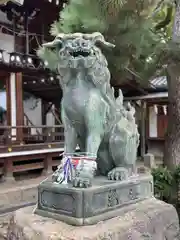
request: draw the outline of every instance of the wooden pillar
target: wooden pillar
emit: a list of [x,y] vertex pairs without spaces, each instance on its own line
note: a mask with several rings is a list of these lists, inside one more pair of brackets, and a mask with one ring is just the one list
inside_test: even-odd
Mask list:
[[141,104],[141,132],[140,136],[141,152],[141,157],[143,157],[145,155],[146,151],[146,110],[147,112],[146,107],[146,101],[143,101]]
[[13,182],[15,180],[13,176],[13,158],[11,157],[6,157],[8,158],[4,158],[4,177],[6,182],[11,182],[11,181]]
[[[24,124],[24,117],[23,100],[23,86],[22,77],[22,73],[16,73],[16,104],[16,125],[19,126],[23,126]],[[17,141],[22,142],[23,140],[23,128],[17,128]]]
[[41,101],[42,107],[41,106],[42,112],[42,125],[46,125],[46,111],[47,105],[45,101],[43,100]]
[[[12,127],[17,127],[16,126],[16,113],[17,115],[16,110],[16,84],[15,73],[11,73],[10,76],[10,85],[9,83],[10,91],[10,105],[11,115],[10,113],[11,118],[10,122]],[[17,129],[13,128],[11,132],[12,136],[12,140],[16,140],[16,130]]]
[[52,156],[48,154],[45,155],[44,164],[43,175],[51,175],[53,173],[52,168]]
[[7,114],[6,112],[7,116],[6,114],[7,120],[7,125],[10,126],[11,126],[11,88],[10,83],[11,85],[10,81],[10,77],[9,73],[6,77],[6,104]]

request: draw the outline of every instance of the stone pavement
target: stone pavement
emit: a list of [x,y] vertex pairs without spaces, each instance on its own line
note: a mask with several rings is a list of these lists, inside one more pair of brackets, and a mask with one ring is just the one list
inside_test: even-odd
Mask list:
[[38,177],[38,178],[20,181],[8,183],[1,183],[0,186],[0,214],[6,213],[7,212],[11,212],[19,208],[28,204],[34,203],[35,204],[37,200],[37,187],[41,181],[45,179],[47,177]]
[[46,177],[42,176],[44,177],[39,177],[32,179],[24,180],[13,182],[5,182],[0,184],[0,240],[4,240],[3,236],[5,235],[7,230],[7,226],[10,216],[11,215],[13,211],[22,207],[30,205],[35,204],[37,200],[37,187],[41,181],[45,179]]

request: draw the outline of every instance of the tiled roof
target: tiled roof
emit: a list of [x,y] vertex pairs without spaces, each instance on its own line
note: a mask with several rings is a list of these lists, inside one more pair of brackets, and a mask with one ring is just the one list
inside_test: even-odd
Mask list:
[[167,77],[165,76],[160,76],[162,77],[158,77],[151,80],[150,82],[152,86],[152,87],[159,88],[167,88]]

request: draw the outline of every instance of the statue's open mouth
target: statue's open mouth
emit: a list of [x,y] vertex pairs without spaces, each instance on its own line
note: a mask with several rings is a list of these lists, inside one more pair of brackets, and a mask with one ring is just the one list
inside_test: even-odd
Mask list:
[[74,52],[70,52],[70,55],[74,57],[77,57],[81,56],[86,57],[90,55],[90,52],[86,51],[72,51]]

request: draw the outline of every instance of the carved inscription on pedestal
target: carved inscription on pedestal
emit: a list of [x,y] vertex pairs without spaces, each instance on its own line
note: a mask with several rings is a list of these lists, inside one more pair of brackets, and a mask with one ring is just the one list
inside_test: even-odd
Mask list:
[[108,193],[108,207],[112,207],[118,205],[119,203],[119,197],[116,190],[110,190]]
[[40,200],[41,206],[46,208],[53,209],[60,211],[72,212],[73,208],[73,202],[74,200],[72,196],[67,194],[53,193],[45,190],[41,192]]
[[129,189],[129,195],[128,193],[129,197],[129,200],[135,200],[139,198],[139,194],[137,190],[137,188],[138,187],[134,186],[133,187]]

